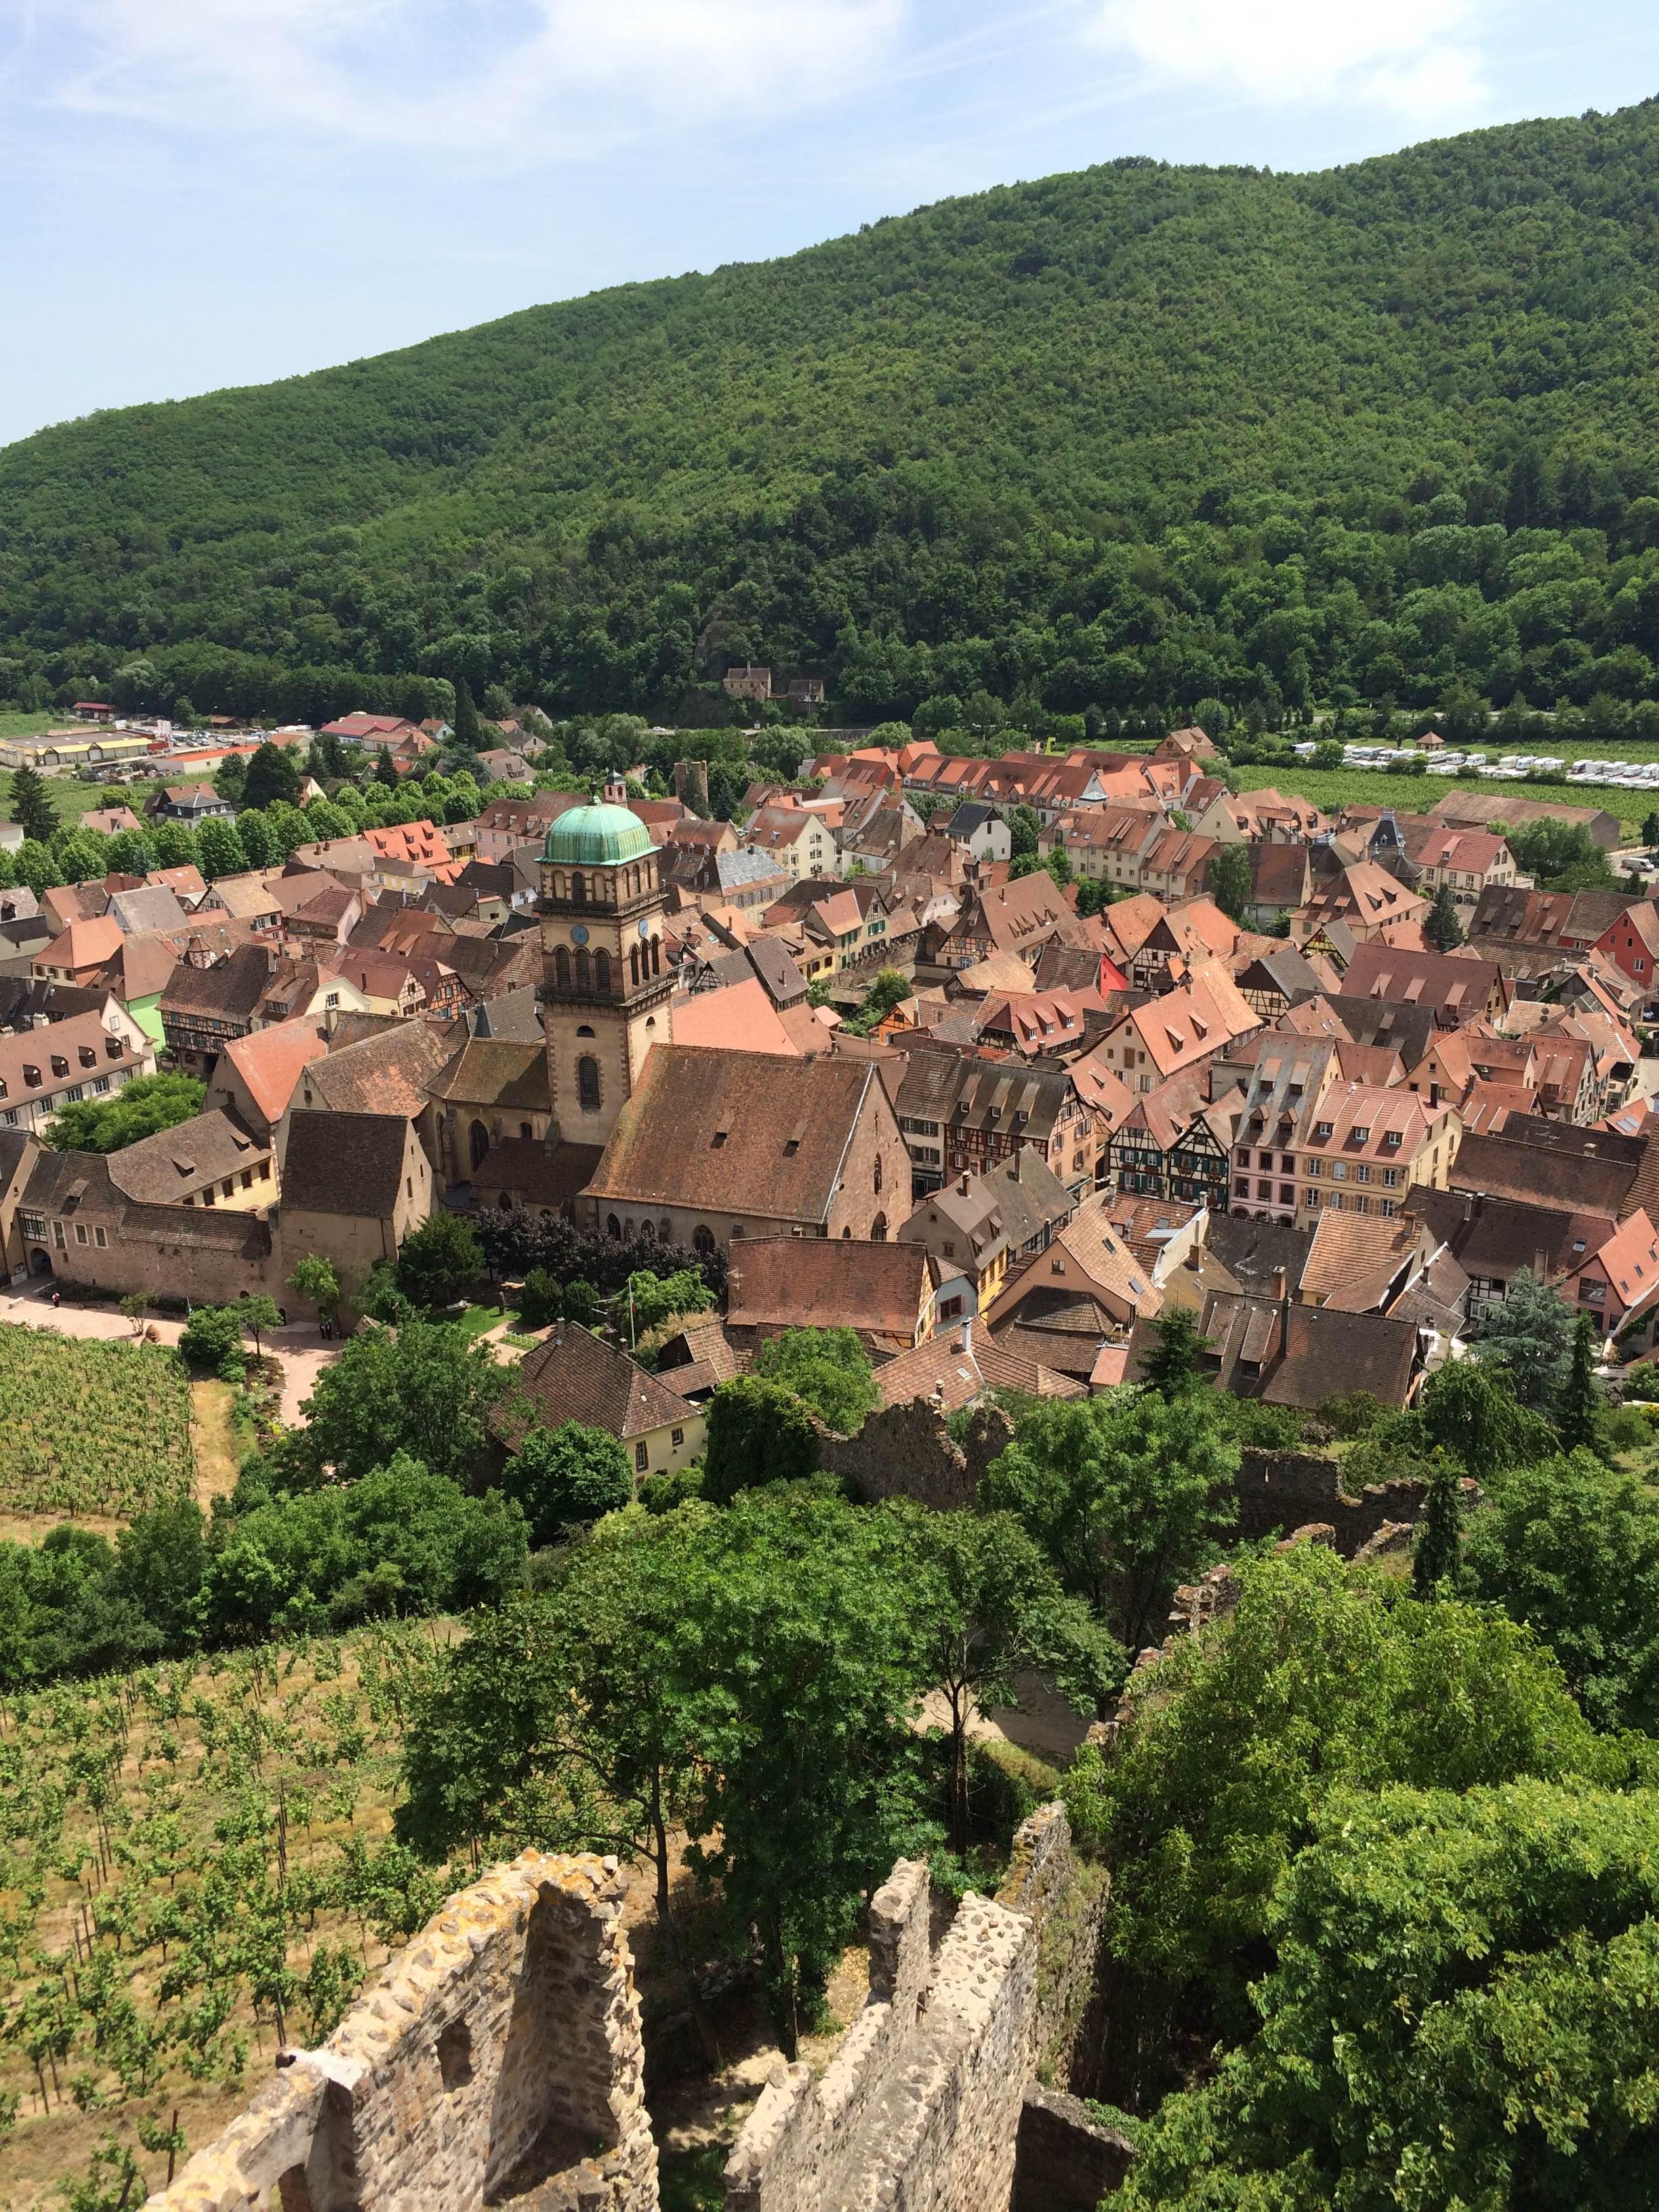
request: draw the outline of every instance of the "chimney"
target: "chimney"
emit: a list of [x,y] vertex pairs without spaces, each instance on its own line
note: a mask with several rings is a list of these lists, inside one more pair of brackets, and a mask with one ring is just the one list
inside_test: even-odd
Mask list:
[[969,1175],[964,1171],[961,1176],[958,1185],[959,1194],[967,1195],[969,1190]]
[[1467,1224],[1472,1221],[1474,1212],[1474,1201],[1472,1195],[1466,1195],[1463,1205],[1462,1214],[1463,1224]]
[[970,1314],[963,1322],[962,1334],[962,1346],[964,1353],[971,1355],[973,1348],[973,1317]]
[[1285,1300],[1287,1293],[1287,1271],[1281,1266],[1272,1270],[1272,1297],[1281,1304]]
[[1183,1263],[1185,1267],[1195,1272],[1199,1271],[1201,1266],[1202,1249],[1195,1240],[1188,1245],[1183,1256]]

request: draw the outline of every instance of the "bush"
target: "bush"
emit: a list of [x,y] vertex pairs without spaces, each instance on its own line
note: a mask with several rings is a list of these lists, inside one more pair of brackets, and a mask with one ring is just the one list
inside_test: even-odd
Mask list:
[[564,1311],[561,1286],[556,1279],[545,1268],[532,1268],[526,1276],[519,1304],[520,1317],[526,1329],[538,1329],[561,1318]]
[[178,1350],[191,1364],[220,1373],[234,1358],[237,1364],[234,1376],[225,1379],[241,1381],[241,1319],[234,1307],[195,1306],[180,1337]]
[[707,1452],[702,1494],[714,1503],[726,1504],[743,1490],[772,1482],[803,1480],[816,1471],[819,1463],[818,1443],[808,1410],[793,1391],[760,1376],[750,1376],[719,1386],[709,1404]]
[[1334,1394],[1322,1401],[1317,1409],[1318,1417],[1339,1439],[1349,1442],[1370,1432],[1385,1410],[1380,1400],[1366,1390]]
[[396,1277],[398,1289],[416,1304],[429,1309],[446,1307],[468,1296],[484,1270],[484,1255],[477,1236],[459,1216],[440,1211],[405,1239],[397,1255]]
[[609,1432],[571,1421],[555,1428],[532,1427],[502,1470],[501,1488],[521,1507],[530,1528],[532,1542],[540,1545],[550,1542],[572,1523],[591,1522],[631,1502],[635,1480],[629,1453],[621,1441]]

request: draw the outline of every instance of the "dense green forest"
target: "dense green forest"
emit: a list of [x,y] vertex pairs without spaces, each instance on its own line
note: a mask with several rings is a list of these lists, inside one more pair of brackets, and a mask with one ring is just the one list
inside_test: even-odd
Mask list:
[[1309,704],[1437,704],[1454,687],[1502,704],[1644,697],[1659,656],[1659,462],[1654,439],[1659,106],[1480,132],[1314,176],[1182,167],[1135,159],[938,204],[784,259],[613,290],[276,386],[100,414],[44,432],[0,453],[0,704],[51,705],[90,684],[129,703],[314,716],[350,704],[436,704],[448,678],[562,711],[622,708],[693,720],[722,708],[717,678],[732,658],[824,674],[838,714],[871,721],[942,701],[941,726],[1000,702],[1029,729],[1047,712],[1191,711],[1203,700],[1272,722]]

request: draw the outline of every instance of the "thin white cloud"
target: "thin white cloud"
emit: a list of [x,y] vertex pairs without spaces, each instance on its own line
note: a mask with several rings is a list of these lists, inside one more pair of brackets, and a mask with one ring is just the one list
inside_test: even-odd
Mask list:
[[1419,125],[1470,118],[1482,110],[1487,96],[1476,0],[1099,0],[1091,9],[1085,34],[1095,47],[1139,63],[1158,82],[1229,91],[1249,102],[1275,106],[1346,99],[1377,104]]
[[50,96],[66,106],[216,133],[272,131],[335,135],[338,159],[349,163],[364,148],[396,149],[416,162],[444,149],[531,160],[586,152],[674,124],[694,127],[775,112],[782,102],[806,112],[845,93],[884,64],[899,37],[906,0],[37,0],[40,15],[71,35],[77,59],[58,76]]

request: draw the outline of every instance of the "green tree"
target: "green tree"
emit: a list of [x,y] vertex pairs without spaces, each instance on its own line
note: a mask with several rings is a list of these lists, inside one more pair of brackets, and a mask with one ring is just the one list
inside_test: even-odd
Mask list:
[[856,1332],[847,1328],[787,1329],[762,1345],[752,1363],[752,1372],[794,1393],[829,1428],[842,1435],[856,1434],[866,1415],[881,1401],[874,1384],[871,1359]]
[[1316,743],[1312,757],[1312,765],[1316,769],[1326,772],[1340,769],[1344,764],[1343,747],[1340,741],[1327,739]]
[[398,789],[399,780],[398,769],[387,748],[383,745],[379,748],[374,771],[374,781],[383,788],[393,792]]
[[133,1325],[135,1337],[143,1336],[149,1305],[149,1295],[142,1291],[124,1296],[119,1301],[119,1310]]
[[331,1316],[337,1310],[343,1293],[334,1264],[321,1255],[303,1254],[287,1278],[288,1288],[315,1307],[319,1316]]
[[1207,1394],[1184,1390],[1168,1399],[1153,1389],[1131,1388],[1090,1401],[1043,1401],[1020,1416],[1008,1449],[992,1464],[980,1488],[982,1510],[1014,1511],[1054,1564],[1065,1586],[1103,1613],[1120,1643],[1136,1651],[1164,1627],[1174,1589],[1210,1560],[1216,1536],[1235,1518],[1238,1449],[1226,1437],[1218,1410]]
[[207,1086],[197,1079],[170,1073],[132,1078],[120,1091],[108,1097],[73,1103],[62,1107],[43,1133],[52,1149],[108,1153],[193,1118],[202,1110]]
[[501,1473],[501,1486],[523,1509],[533,1543],[544,1545],[554,1540],[568,1524],[592,1521],[629,1503],[635,1492],[630,1455],[620,1440],[610,1432],[571,1421],[555,1428],[532,1427],[524,1435]]
[[1453,1455],[1471,1475],[1482,1481],[1502,1468],[1547,1455],[1555,1449],[1555,1437],[1547,1420],[1518,1407],[1504,1370],[1494,1361],[1466,1359],[1446,1362],[1425,1381],[1419,1404],[1429,1444]]
[[1243,927],[1248,921],[1253,898],[1253,872],[1248,844],[1221,844],[1212,856],[1206,872],[1206,887],[1211,899],[1236,923]]
[[228,1353],[240,1352],[241,1340],[241,1322],[234,1306],[194,1305],[179,1338],[179,1351],[184,1358],[195,1364],[212,1368],[216,1371]]
[[195,834],[180,823],[163,820],[154,826],[151,841],[157,865],[161,868],[181,867],[194,864],[198,857]]
[[1420,1601],[1457,1594],[1462,1584],[1462,1476],[1455,1466],[1443,1462],[1431,1474],[1424,1501],[1424,1512],[1415,1534],[1413,1552],[1413,1592]]
[[276,1301],[266,1294],[243,1293],[233,1309],[238,1316],[240,1327],[253,1336],[256,1358],[262,1357],[262,1334],[281,1326],[281,1313]]
[[431,1324],[411,1314],[394,1331],[380,1327],[361,1330],[347,1341],[338,1361],[319,1372],[306,1407],[307,1425],[295,1434],[295,1455],[287,1469],[290,1480],[320,1481],[330,1469],[339,1481],[355,1480],[402,1450],[436,1474],[469,1480],[485,1442],[489,1418],[510,1386],[510,1370],[496,1364],[488,1346],[471,1346],[460,1328]]
[[1596,1343],[1594,1322],[1588,1312],[1580,1312],[1575,1325],[1570,1368],[1553,1410],[1563,1452],[1597,1449],[1603,1397],[1595,1373]]
[[856,1013],[846,1018],[842,1025],[846,1034],[867,1036],[890,1012],[914,994],[915,983],[898,970],[885,967],[878,972]]
[[1650,2088],[1659,2048],[1651,2001],[1659,1959],[1659,1792],[1621,1796],[1526,1779],[1456,1793],[1405,1789],[1334,1799],[1290,1869],[1270,1917],[1275,1964],[1257,1993],[1261,2030],[1200,2088],[1169,2100],[1144,2133],[1123,2198],[1127,2212],[1155,2206],[1273,2206],[1276,2212],[1379,2212],[1394,2206],[1632,2206],[1649,2201],[1659,2140]]
[[636,1336],[659,1327],[672,1316],[701,1313],[713,1306],[714,1297],[699,1270],[684,1268],[664,1277],[647,1271],[636,1271],[629,1276],[617,1303],[618,1315],[631,1314],[632,1327]]
[[1641,827],[1641,843],[1650,855],[1659,851],[1659,810],[1650,809],[1644,817]]
[[1059,1690],[1079,1712],[1093,1714],[1098,1700],[1122,1678],[1124,1656],[1081,1601],[1066,1596],[1052,1567],[1017,1518],[1006,1513],[942,1512],[910,1506],[893,1508],[905,1526],[916,1564],[912,1601],[925,1635],[930,1674],[947,1706],[948,1820],[953,1850],[966,1851],[970,1828],[969,1727],[976,1710],[1018,1705],[1018,1677],[1024,1669],[1047,1668]]
[[478,715],[471,689],[464,677],[458,676],[453,678],[454,706],[453,729],[456,745],[475,754],[480,750],[483,742]]
[[9,797],[9,818],[22,827],[25,837],[48,845],[58,826],[58,814],[44,779],[35,769],[24,765],[12,772]]
[[398,1252],[395,1275],[398,1290],[416,1304],[427,1309],[443,1308],[465,1297],[484,1272],[484,1255],[476,1236],[463,1217],[440,1210],[404,1239]]
[[1601,1729],[1632,1727],[1659,1734],[1659,1499],[1647,1485],[1629,1473],[1608,1469],[1589,1450],[1508,1471],[1489,1486],[1485,1504],[1472,1522],[1466,1553],[1472,1591],[1527,1625],[1553,1649],[1588,1717]]
[[1553,1288],[1523,1268],[1516,1273],[1502,1302],[1491,1309],[1474,1336],[1474,1358],[1504,1372],[1517,1402],[1526,1410],[1547,1413],[1552,1411],[1566,1380],[1571,1364],[1574,1321],[1571,1310]]
[[1006,817],[1009,827],[1012,858],[1036,857],[1042,826],[1040,818],[1034,809],[1027,805],[1018,805],[1009,810]]
[[258,747],[249,759],[241,803],[246,809],[262,810],[277,802],[296,805],[302,775],[295,750],[266,741]]
[[203,823],[197,835],[198,863],[204,877],[210,880],[246,872],[250,863],[235,824],[223,820],[210,819]]
[[1178,2016],[1206,2047],[1220,2034],[1237,2042],[1254,2025],[1248,1987],[1271,1963],[1265,1940],[1273,1887],[1311,1834],[1316,1814],[1334,1790],[1411,1787],[1460,1790],[1531,1774],[1550,1778],[1606,1772],[1608,1757],[1577,1708],[1553,1656],[1512,1620],[1457,1600],[1420,1605],[1313,1545],[1237,1565],[1237,1608],[1206,1634],[1176,1638],[1156,1666],[1134,1676],[1113,1757],[1086,1745],[1063,1784],[1075,1832],[1104,1855],[1115,1881],[1109,1941],[1121,1976],[1112,1993],[1102,2054],[1124,2096],[1153,2095],[1166,2079],[1169,2027]]
[[793,1391],[780,1383],[751,1374],[718,1386],[708,1404],[704,1495],[714,1504],[728,1504],[746,1489],[777,1482],[796,1482],[814,1473],[820,1462],[817,1438],[808,1410]]
[[1153,1324],[1153,1341],[1141,1360],[1141,1381],[1167,1398],[1193,1389],[1205,1381],[1201,1359],[1211,1341],[1200,1334],[1194,1315],[1187,1308],[1169,1304]]
[[1437,889],[1424,925],[1425,932],[1432,945],[1442,952],[1449,951],[1465,941],[1465,934],[1450,889],[1443,884]]
[[264,816],[261,813],[246,811],[239,815],[235,827],[247,866],[252,869],[264,868],[276,865],[284,857]]

